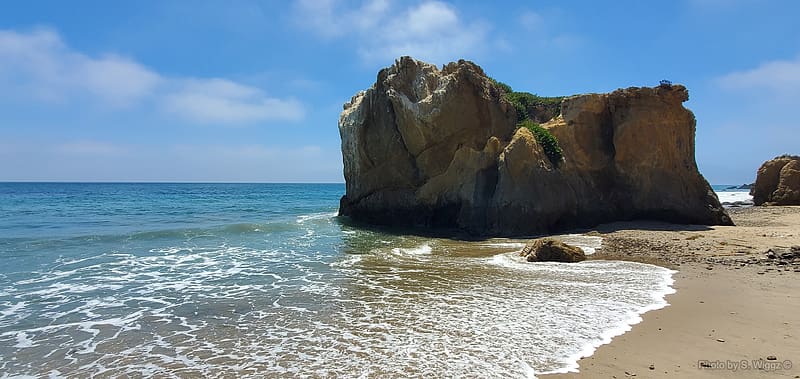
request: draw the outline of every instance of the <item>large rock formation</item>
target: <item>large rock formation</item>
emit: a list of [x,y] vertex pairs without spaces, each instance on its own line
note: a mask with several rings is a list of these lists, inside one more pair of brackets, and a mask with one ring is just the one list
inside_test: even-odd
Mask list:
[[347,192],[341,200],[340,214],[357,220],[376,224],[458,229],[476,235],[523,235],[625,219],[646,218],[694,224],[732,224],[711,188],[698,172],[694,158],[694,115],[682,106],[689,92],[681,85],[652,88],[630,88],[609,93],[574,96],[563,100],[561,115],[543,125],[559,139],[565,160],[553,165],[532,133],[526,128],[517,129],[515,109],[478,66],[466,60],[448,64],[441,69],[405,56],[378,74],[377,82],[345,105],[339,121]]
[[800,156],[783,155],[767,161],[759,168],[756,181],[750,192],[752,196],[755,205],[800,205]]

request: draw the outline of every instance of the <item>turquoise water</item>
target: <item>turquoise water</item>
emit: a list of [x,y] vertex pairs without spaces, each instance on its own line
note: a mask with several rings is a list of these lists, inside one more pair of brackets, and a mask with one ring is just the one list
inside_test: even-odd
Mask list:
[[[500,239],[472,242],[379,232],[347,225],[335,216],[343,184],[134,184],[0,183],[0,377],[21,376],[50,377],[252,377],[343,376],[390,377],[493,376],[529,377],[536,373],[574,369],[576,359],[629,327],[643,311],[664,306],[664,295],[670,292],[671,272],[657,267],[625,262],[592,262],[577,264],[527,264],[515,255],[525,241]],[[598,238],[571,235],[562,237],[585,247],[597,247]]]
[[711,186],[714,191],[717,192],[749,192],[749,190],[745,189],[739,189],[737,188],[743,184],[716,184]]

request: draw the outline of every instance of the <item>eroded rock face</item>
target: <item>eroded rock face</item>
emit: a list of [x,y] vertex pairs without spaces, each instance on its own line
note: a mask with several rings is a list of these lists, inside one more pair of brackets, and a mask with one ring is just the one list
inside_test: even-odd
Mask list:
[[344,108],[339,122],[347,192],[341,201],[340,213],[353,219],[378,224],[459,229],[476,235],[524,235],[632,218],[647,218],[695,224],[732,224],[709,185],[697,170],[694,158],[694,116],[681,105],[689,96],[684,86],[621,89],[612,93],[573,96],[562,101],[562,115],[543,125],[559,139],[565,160],[554,167],[530,131],[516,128],[515,110],[475,63],[461,61],[439,68],[404,56],[391,67],[381,70],[374,86],[356,95]]
[[751,194],[755,205],[800,205],[800,156],[794,156],[784,155],[765,162],[758,170],[756,181],[751,190]]
[[585,254],[581,248],[575,246],[569,245],[557,240],[549,238],[541,238],[533,241],[527,244],[519,254],[529,262],[550,262],[573,263],[584,261],[586,258]]

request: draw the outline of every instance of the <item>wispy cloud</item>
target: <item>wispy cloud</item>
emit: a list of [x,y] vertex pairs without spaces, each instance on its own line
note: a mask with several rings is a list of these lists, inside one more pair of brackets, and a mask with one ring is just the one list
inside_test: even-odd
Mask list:
[[752,69],[730,73],[716,79],[716,81],[720,87],[731,90],[766,90],[775,92],[779,94],[800,94],[800,55],[793,60],[777,60],[765,62]]
[[466,20],[452,5],[438,1],[425,1],[413,6],[399,7],[385,0],[371,0],[358,7],[349,7],[335,0],[300,0],[295,3],[295,14],[299,24],[326,38],[346,37],[355,39],[357,53],[367,62],[390,60],[402,55],[410,55],[420,59],[441,63],[460,58],[483,54],[491,48],[489,32],[490,28],[489,24],[480,20]]
[[304,115],[303,107],[298,101],[291,99],[268,98],[260,89],[242,85],[225,79],[211,79],[201,80],[193,79],[183,81],[179,89],[165,96],[164,106],[167,111],[178,115],[183,118],[200,123],[231,123],[235,124],[262,121],[272,121],[277,120],[296,121],[302,119]]
[[[764,161],[780,154],[797,152],[796,106],[800,95],[800,55],[793,59],[765,61],[750,68],[732,72],[711,79],[712,98],[705,99],[713,105],[706,109],[721,111],[721,115],[707,118],[708,122],[697,121],[703,128],[698,127],[698,139],[697,158],[698,162],[705,162],[703,169],[708,169],[716,175],[726,175],[730,178],[754,175],[760,164]],[[732,182],[723,176],[715,179],[709,178],[718,182]],[[702,109],[698,114],[702,116]]]
[[349,8],[341,5],[339,0],[297,0],[294,5],[294,10],[297,17],[298,25],[308,29],[322,37],[329,38],[339,37],[354,32],[364,32],[377,28],[384,19],[388,16],[391,9],[389,1],[385,0],[372,0],[365,2],[362,6]]
[[129,106],[147,96],[151,95],[161,80],[160,76],[143,66],[127,58],[111,55],[94,58],[69,49],[54,30],[40,28],[27,33],[0,30],[0,78],[6,88],[18,91],[41,100],[62,102],[67,100],[74,94],[90,94],[107,103],[118,106]]
[[80,155],[99,156],[103,157],[120,155],[128,152],[128,148],[124,146],[108,142],[91,140],[79,140],[56,145],[52,147],[54,151],[68,155]]
[[517,19],[517,23],[520,28],[526,32],[525,43],[524,48],[528,49],[533,45],[538,45],[544,48],[554,48],[564,50],[570,50],[578,47],[583,44],[583,39],[577,35],[564,32],[563,27],[564,19],[569,16],[557,8],[552,8],[542,11],[537,11],[529,9],[519,12]]
[[327,149],[316,145],[284,147],[249,144],[226,145],[222,144],[189,144],[154,146],[115,143],[97,140],[77,140],[55,143],[34,143],[17,140],[6,149],[0,140],[0,181],[9,180],[120,181],[265,181],[300,182],[319,181],[342,182],[341,154],[338,148]]
[[455,9],[447,4],[433,1],[420,4],[416,7],[408,9],[398,17],[390,21],[376,31],[374,42],[369,43],[360,48],[359,52],[366,60],[376,60],[390,58],[395,58],[402,55],[410,55],[440,63],[462,57],[469,57],[483,52],[487,45],[488,26],[480,21],[466,22],[460,18]]
[[58,33],[50,29],[39,28],[28,32],[0,30],[0,96],[6,95],[12,97],[22,96],[45,102],[69,102],[79,98],[87,98],[96,103],[116,107],[130,107],[146,104],[187,121],[198,123],[237,124],[278,121],[296,121],[304,118],[304,109],[298,101],[293,99],[270,97],[261,89],[225,79],[213,78],[190,78],[165,76],[129,58],[111,54],[93,57],[70,48],[62,39]]
[[544,17],[539,13],[531,10],[527,10],[520,13],[519,19],[519,23],[526,29],[530,31],[538,30],[544,27],[546,21]]

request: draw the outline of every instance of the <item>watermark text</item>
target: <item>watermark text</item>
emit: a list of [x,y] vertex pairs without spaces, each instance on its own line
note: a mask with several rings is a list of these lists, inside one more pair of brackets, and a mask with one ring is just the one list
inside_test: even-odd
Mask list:
[[788,370],[792,368],[793,364],[791,360],[776,360],[753,359],[751,360],[743,359],[741,360],[699,360],[697,364],[697,368],[703,370],[713,370],[742,371],[754,370],[771,371],[775,371]]

